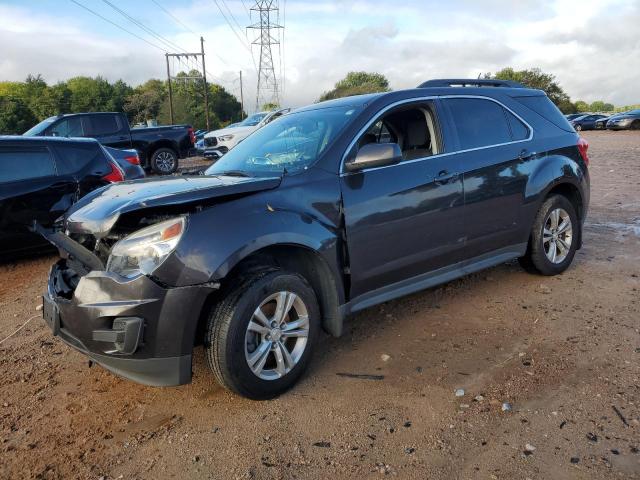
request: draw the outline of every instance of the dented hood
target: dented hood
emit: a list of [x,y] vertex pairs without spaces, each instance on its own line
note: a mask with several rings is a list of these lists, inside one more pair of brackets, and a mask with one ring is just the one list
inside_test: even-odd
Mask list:
[[107,235],[122,213],[162,206],[183,205],[220,197],[250,193],[275,188],[280,184],[281,177],[253,178],[220,175],[220,176],[180,176],[158,179],[154,178],[113,184],[93,192],[84,197],[66,213],[66,227],[69,232],[91,234],[99,238]]

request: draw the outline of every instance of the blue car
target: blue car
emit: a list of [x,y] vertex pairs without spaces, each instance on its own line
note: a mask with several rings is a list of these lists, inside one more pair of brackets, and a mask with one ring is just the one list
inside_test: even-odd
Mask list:
[[596,129],[596,121],[608,118],[608,115],[596,114],[586,114],[570,121],[571,125],[573,126],[576,131],[588,130],[592,130]]

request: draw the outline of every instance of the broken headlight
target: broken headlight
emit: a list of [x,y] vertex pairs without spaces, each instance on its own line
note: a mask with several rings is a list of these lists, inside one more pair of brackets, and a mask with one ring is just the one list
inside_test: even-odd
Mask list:
[[118,241],[113,247],[107,263],[107,271],[117,273],[128,278],[151,274],[176,248],[185,229],[186,221],[184,217],[174,219],[161,222],[137,231]]

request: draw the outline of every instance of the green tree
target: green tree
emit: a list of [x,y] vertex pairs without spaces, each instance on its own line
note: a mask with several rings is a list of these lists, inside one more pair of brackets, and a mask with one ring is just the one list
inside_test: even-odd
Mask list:
[[4,96],[0,96],[0,134],[14,134],[18,135],[23,133],[37,123],[37,120],[33,113],[22,99],[13,97]]
[[[204,95],[204,82],[199,71],[193,70],[187,73],[179,72],[176,76],[176,80],[172,82],[174,122],[179,123],[188,123],[197,128],[206,128],[206,121]],[[208,93],[210,128],[215,129],[223,125],[240,118],[241,105],[234,96],[227,92],[222,86],[214,84],[208,84]],[[162,123],[170,123],[170,115],[168,98],[165,98],[158,117]]]
[[261,109],[263,111],[273,111],[278,109],[281,107],[276,103],[270,102],[264,104]]
[[615,109],[614,105],[610,104],[600,100],[599,100],[592,102],[589,107],[589,110],[593,112],[609,112],[614,110]]
[[157,119],[166,95],[165,83],[160,80],[152,79],[135,88],[126,98],[124,108],[132,121],[136,123],[143,122],[150,119]]
[[561,110],[568,107],[570,101],[569,97],[560,86],[556,80],[554,75],[543,72],[538,68],[535,68],[517,71],[510,67],[508,67],[495,73],[491,78],[516,81],[530,88],[543,90],[547,95]]
[[388,81],[384,75],[377,73],[372,73],[361,71],[356,72],[349,72],[346,77],[335,84],[333,89],[322,94],[319,101],[321,101],[355,95],[380,92],[385,92],[390,90]]
[[109,111],[113,109],[112,99],[113,93],[113,86],[106,80],[99,76],[95,78],[80,76],[69,79],[66,83],[71,93],[70,106],[72,112],[90,112]]
[[590,110],[590,105],[585,102],[586,101],[578,100],[574,104],[578,113],[587,112]]

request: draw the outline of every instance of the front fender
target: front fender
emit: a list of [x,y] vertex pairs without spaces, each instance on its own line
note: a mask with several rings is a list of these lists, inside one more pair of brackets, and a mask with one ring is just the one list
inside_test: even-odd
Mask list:
[[[241,261],[250,255],[266,247],[277,245],[291,245],[302,246],[319,254],[329,266],[333,274],[338,278],[337,267],[339,257],[338,240],[338,231],[336,227],[310,215],[289,210],[276,209],[264,203],[260,204],[256,202],[249,215],[238,215],[237,211],[246,211],[236,202],[216,206],[198,213],[190,215],[187,230],[176,251],[154,274],[161,280],[166,279],[170,285],[183,286],[217,281],[223,278]],[[251,202],[254,197],[245,199],[245,203]]]

